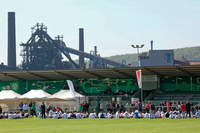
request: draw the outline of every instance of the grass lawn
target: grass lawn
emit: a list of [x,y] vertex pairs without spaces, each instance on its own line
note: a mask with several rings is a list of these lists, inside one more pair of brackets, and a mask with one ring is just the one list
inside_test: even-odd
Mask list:
[[0,120],[0,133],[200,133],[200,119],[181,119],[177,120],[173,119],[80,119],[57,119],[59,120],[53,119],[46,119],[44,120],[36,118],[28,118],[30,119],[6,120]]

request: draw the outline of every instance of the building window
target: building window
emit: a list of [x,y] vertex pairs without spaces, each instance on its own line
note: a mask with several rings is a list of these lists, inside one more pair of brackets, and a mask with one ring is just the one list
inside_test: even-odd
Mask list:
[[167,63],[171,63],[172,59],[171,60],[172,57],[170,53],[167,53]]

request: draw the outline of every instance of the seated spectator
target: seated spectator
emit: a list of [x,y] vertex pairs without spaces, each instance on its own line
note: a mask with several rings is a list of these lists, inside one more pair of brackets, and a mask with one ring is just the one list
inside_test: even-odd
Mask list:
[[118,110],[115,114],[115,118],[120,118],[120,114]]
[[144,114],[144,118],[150,118],[150,113],[145,112],[147,113]]
[[78,111],[76,114],[76,119],[80,119],[81,117],[81,115]]
[[113,118],[113,116],[109,111],[106,116],[108,116],[106,117],[110,119]]
[[124,114],[125,119],[126,118],[130,118],[130,115],[128,111],[125,111]]
[[140,115],[138,110],[135,110],[134,114],[135,118],[141,118],[141,115]]
[[166,118],[164,111],[161,111],[161,118]]
[[160,108],[157,112],[156,110],[155,117],[156,118],[161,118],[161,115]]
[[124,117],[124,113],[123,110],[120,114],[120,118],[124,118],[125,116]]
[[63,116],[64,119],[68,119],[67,114],[68,113],[64,113]]
[[49,110],[49,115],[48,116],[49,118],[53,118],[53,115],[54,113],[52,109]]
[[101,112],[98,114],[98,118],[106,118],[106,117],[103,112]]
[[96,118],[96,116],[97,118],[96,113],[90,113],[89,118]]

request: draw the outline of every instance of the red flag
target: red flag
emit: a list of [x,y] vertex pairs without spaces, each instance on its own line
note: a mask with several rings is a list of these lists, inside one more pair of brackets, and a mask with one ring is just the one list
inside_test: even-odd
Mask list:
[[170,101],[168,101],[167,104],[167,110],[169,113],[170,109]]
[[137,81],[139,88],[142,88],[142,71],[140,70],[138,70],[136,71]]

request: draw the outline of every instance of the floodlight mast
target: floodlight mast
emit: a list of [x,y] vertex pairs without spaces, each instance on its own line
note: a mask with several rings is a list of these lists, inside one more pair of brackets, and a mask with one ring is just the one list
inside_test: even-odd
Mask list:
[[139,53],[139,49],[144,47],[144,44],[140,44],[142,45],[131,45],[132,47],[137,49],[137,53],[138,61],[138,66],[140,66]]
[[[137,53],[138,61],[138,67],[140,67],[141,63],[140,65],[139,53],[139,49],[144,47],[144,44],[140,44],[142,45],[131,45],[132,47],[137,49]],[[143,90],[141,86],[141,100],[140,98],[141,102],[143,102]],[[142,80],[142,79],[141,78],[141,80]]]

